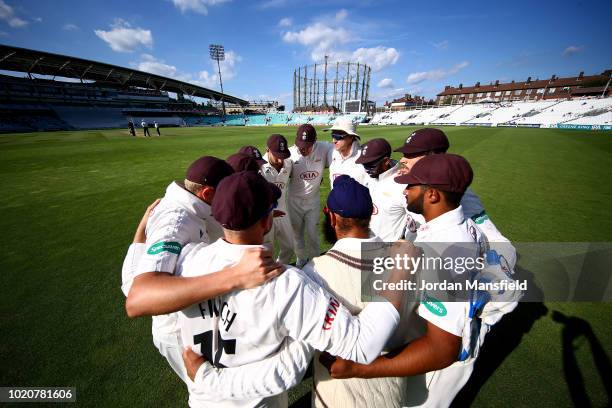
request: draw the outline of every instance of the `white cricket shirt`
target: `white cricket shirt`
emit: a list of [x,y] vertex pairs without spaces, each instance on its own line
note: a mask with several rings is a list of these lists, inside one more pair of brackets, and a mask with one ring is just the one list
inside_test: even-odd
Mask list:
[[368,186],[372,199],[374,207],[370,223],[370,228],[373,234],[379,237],[386,242],[394,242],[403,237],[406,226],[408,212],[406,208],[406,199],[403,193],[405,186],[395,182],[394,179],[398,174],[400,164],[398,163],[393,167],[379,175],[378,179],[371,178]]
[[343,157],[340,153],[334,149],[332,155],[332,159],[329,168],[330,184],[330,188],[333,188],[333,182],[339,175],[347,175],[353,178],[360,183],[367,186],[367,184],[370,178],[361,164],[357,164],[356,161],[360,156],[361,152],[361,148],[358,141],[355,139],[352,145],[350,153],[347,157]]
[[[356,361],[366,363],[372,361],[381,351],[387,339],[397,326],[399,315],[394,307],[385,301],[369,305],[358,317],[354,317],[339,301],[296,268],[289,268],[277,278],[253,289],[235,291],[192,306],[179,312],[179,323],[183,344],[190,346],[209,361],[220,367],[234,367],[261,360],[275,353],[288,337],[302,341],[318,349]],[[190,244],[185,247],[177,265],[177,274],[187,277],[198,276],[233,265],[240,259],[244,250],[252,245],[233,245],[221,239],[210,245],[200,244]],[[189,385],[190,406],[254,406],[260,403],[274,404],[274,398],[228,401],[216,401],[209,395],[203,393],[194,385]]]
[[289,199],[295,198],[304,199],[319,199],[319,192],[324,169],[328,167],[331,162],[334,148],[331,143],[317,141],[314,145],[311,153],[305,157],[300,154],[297,146],[293,146],[289,149],[291,153],[291,159],[293,162],[293,168],[289,186]]

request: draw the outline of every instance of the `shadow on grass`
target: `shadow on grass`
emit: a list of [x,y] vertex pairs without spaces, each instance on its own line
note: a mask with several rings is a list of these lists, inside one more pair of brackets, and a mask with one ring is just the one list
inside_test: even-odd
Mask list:
[[608,399],[608,405],[612,399],[612,384],[609,379],[612,378],[612,367],[609,359],[601,343],[595,335],[590,325],[586,320],[575,317],[567,316],[560,312],[554,311],[552,315],[553,320],[564,325],[561,336],[562,338],[563,368],[571,399],[575,406],[587,408],[592,406],[591,400],[588,396],[584,379],[580,370],[576,356],[576,351],[578,346],[574,344],[574,341],[584,336],[587,340],[590,346],[594,363],[603,383]]
[[[451,406],[455,408],[472,406],[480,390],[493,374],[520,343],[524,335],[530,331],[537,320],[548,314],[548,308],[541,302],[520,302],[514,311],[504,316],[491,330],[487,335],[474,366],[474,370],[468,382],[456,396]],[[527,279],[530,292],[541,291],[535,283],[533,273],[521,268],[518,264],[515,268],[515,278],[520,280]]]

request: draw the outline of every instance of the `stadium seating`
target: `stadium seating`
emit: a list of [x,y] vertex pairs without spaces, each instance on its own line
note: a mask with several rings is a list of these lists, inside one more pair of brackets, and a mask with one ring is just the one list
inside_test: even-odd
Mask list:
[[373,125],[434,125],[501,126],[532,126],[553,127],[559,124],[577,124],[600,125],[609,124],[612,110],[612,98],[595,99],[536,101],[538,102],[517,102],[472,104],[438,107],[432,107],[421,110],[417,109],[397,112],[380,112],[375,114],[369,123]]
[[105,108],[78,106],[58,106],[52,107],[58,116],[72,127],[76,129],[91,129],[122,128],[127,126],[127,119],[123,114],[121,108]]
[[488,104],[467,104],[440,117],[430,122],[430,124],[442,124],[459,125],[468,121],[479,115],[485,114],[495,109],[495,107]]

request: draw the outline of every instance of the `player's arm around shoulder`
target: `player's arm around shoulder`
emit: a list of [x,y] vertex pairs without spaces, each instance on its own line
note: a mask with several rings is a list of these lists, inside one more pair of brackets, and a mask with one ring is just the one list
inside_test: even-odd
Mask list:
[[291,338],[304,341],[316,349],[359,362],[366,363],[371,362],[379,355],[387,340],[397,327],[399,320],[399,312],[390,302],[373,302],[362,311],[359,316],[353,316],[347,308],[335,297],[300,271],[291,267],[281,278],[275,280],[273,294],[278,327],[284,329]]
[[302,342],[287,339],[277,353],[262,360],[232,368],[216,368],[195,353],[189,348],[185,349],[183,356],[189,375],[198,391],[218,401],[229,400],[240,400],[267,397],[277,395],[295,386],[301,382],[314,353],[314,349]]
[[[283,272],[284,268],[273,260],[271,251],[261,248],[254,248],[246,250],[238,264],[219,271],[203,271],[197,275],[203,276],[185,277],[173,276],[183,245],[167,244],[168,234],[162,240],[148,246],[147,252],[154,252],[139,256],[158,255],[162,252],[166,252],[172,255],[169,263],[156,268],[146,270],[148,265],[142,266],[142,258],[139,262],[132,253],[130,264],[138,263],[138,270],[132,280],[131,287],[127,292],[126,311],[129,317],[135,317],[165,314],[175,312],[195,303],[218,296],[237,289],[246,289],[257,286],[276,277]],[[201,242],[194,250],[189,252],[189,256],[196,256],[198,247],[206,244]],[[143,229],[142,221],[137,230],[142,242]],[[185,215],[178,212],[176,215],[180,217]],[[167,243],[162,245],[156,243],[161,242]],[[188,256],[184,253],[183,258]]]

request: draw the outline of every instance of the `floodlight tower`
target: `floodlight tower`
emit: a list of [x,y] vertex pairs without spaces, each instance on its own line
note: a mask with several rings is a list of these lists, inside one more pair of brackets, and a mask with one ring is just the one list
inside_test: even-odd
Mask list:
[[[217,61],[219,78],[221,91],[222,94],[224,93],[223,90],[222,80],[220,68],[220,61],[225,61],[224,45],[212,44],[209,47],[210,55],[211,59]],[[224,99],[222,95],[222,101],[223,119],[226,115]]]

